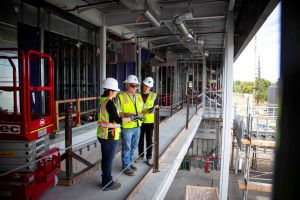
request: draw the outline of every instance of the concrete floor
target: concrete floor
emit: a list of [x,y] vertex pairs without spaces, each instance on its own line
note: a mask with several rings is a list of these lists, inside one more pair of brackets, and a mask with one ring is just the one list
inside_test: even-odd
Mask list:
[[[220,171],[211,171],[211,173],[204,173],[202,169],[197,168],[193,168],[192,167],[190,171],[183,170],[179,170],[176,175],[174,180],[166,196],[165,195],[165,200],[181,200],[185,199],[185,195],[186,185],[190,185],[210,187],[219,187],[219,183]],[[243,195],[242,191],[238,189],[238,185],[237,183],[238,179],[242,179],[242,175],[235,175],[231,171],[229,181],[228,194],[229,200],[239,200],[243,199]],[[263,200],[270,199],[269,193],[265,193],[249,191],[248,199]]]
[[[115,156],[112,173],[114,178],[118,178],[122,185],[121,188],[115,191],[107,191],[109,192],[102,191],[102,187],[100,186],[101,180],[101,171],[98,171],[83,180],[79,183],[70,187],[57,186],[48,191],[40,198],[44,200],[53,199],[57,200],[61,199],[66,200],[87,199],[125,199],[128,195],[138,183],[147,173],[151,168],[142,162],[136,164],[139,169],[134,177],[129,177],[121,173],[121,158],[120,152]],[[175,114],[170,118],[166,120],[160,124],[160,143],[159,152],[162,153],[184,127],[185,126],[186,112],[186,107]],[[93,140],[96,135],[96,131],[92,128],[91,130],[88,127],[76,130],[73,141],[73,145],[77,146],[81,141],[86,140]],[[58,137],[55,142],[52,143],[52,145],[63,145],[63,137]],[[194,109],[190,109],[191,114]]]

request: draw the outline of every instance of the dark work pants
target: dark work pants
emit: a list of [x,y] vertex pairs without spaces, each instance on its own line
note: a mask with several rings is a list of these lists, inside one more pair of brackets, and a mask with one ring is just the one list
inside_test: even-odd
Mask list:
[[[101,144],[102,158],[101,162],[102,178],[102,185],[104,186],[108,184],[109,183],[108,187],[109,187],[114,183],[113,179],[111,175],[113,161],[118,145],[118,140],[114,140],[102,139],[98,138],[98,139]],[[112,181],[111,182],[111,183],[108,182]]]
[[141,127],[141,132],[139,142],[139,156],[140,154],[143,159],[144,153],[144,137],[146,134],[146,148],[148,148],[146,152],[146,157],[147,159],[151,159],[152,157],[152,147],[154,146],[148,147],[153,144],[152,143],[153,131],[154,127],[153,123],[149,124],[147,124],[143,123]]

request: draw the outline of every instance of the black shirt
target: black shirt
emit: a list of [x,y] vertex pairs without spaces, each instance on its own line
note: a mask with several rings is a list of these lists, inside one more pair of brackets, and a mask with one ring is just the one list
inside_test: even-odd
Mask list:
[[112,123],[114,122],[118,124],[122,124],[122,117],[120,117],[117,111],[117,109],[113,101],[112,100],[108,100],[107,105],[106,103],[106,108],[109,115],[109,122]]

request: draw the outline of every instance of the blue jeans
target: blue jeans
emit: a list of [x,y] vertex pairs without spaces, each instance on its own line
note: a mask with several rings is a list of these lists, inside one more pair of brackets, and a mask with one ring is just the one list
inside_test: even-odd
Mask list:
[[123,170],[132,164],[135,151],[137,149],[140,135],[140,127],[136,127],[138,128],[134,128],[122,129],[121,137],[122,139],[122,164]]
[[113,178],[111,174],[113,161],[118,145],[118,140],[99,139],[98,137],[98,139],[101,144],[102,158],[101,162],[102,176],[102,185],[104,186],[108,184],[109,183],[108,187],[112,186],[113,182],[114,184]]

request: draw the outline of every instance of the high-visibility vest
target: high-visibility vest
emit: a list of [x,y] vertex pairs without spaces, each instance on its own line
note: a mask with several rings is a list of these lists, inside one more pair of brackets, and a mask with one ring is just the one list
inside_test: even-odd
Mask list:
[[[123,116],[136,115],[142,115],[142,112],[144,105],[141,95],[138,93],[136,93],[135,98],[135,104],[132,100],[129,95],[125,92],[122,92],[118,94],[118,97],[120,101],[121,112],[125,115]],[[139,120],[131,122],[124,122],[123,121],[122,128],[135,128],[141,126],[142,122]]]
[[[146,108],[150,108],[154,107],[154,103],[157,96],[157,94],[152,92],[150,92],[147,98],[145,105]],[[144,119],[143,123],[154,123],[154,113],[148,113],[144,115]]]
[[[103,139],[119,140],[120,136],[121,129],[120,128],[120,124],[109,122],[109,114],[107,111],[106,106],[109,99],[105,97],[102,97],[99,102],[100,106],[100,111],[98,115],[98,122],[97,137]],[[115,104],[115,106],[117,110],[117,106]]]

